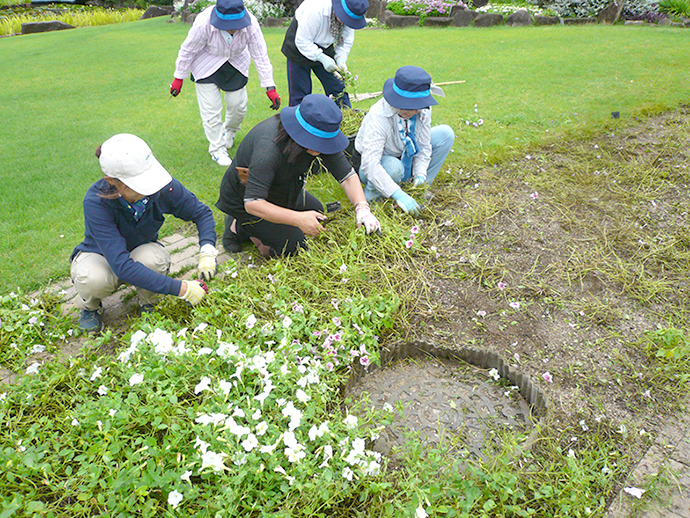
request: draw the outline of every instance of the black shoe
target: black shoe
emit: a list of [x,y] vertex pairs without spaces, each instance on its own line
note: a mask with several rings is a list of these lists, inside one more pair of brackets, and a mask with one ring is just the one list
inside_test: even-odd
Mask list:
[[226,215],[224,220],[225,228],[222,239],[222,243],[225,250],[229,253],[237,253],[241,252],[242,248],[242,240],[239,235],[231,231],[231,227],[234,220],[231,216]]
[[154,312],[156,307],[152,304],[144,304],[140,306],[141,314],[149,314]]
[[78,321],[80,328],[87,333],[99,333],[104,327],[101,314],[103,308],[99,306],[96,310],[90,310],[82,309]]

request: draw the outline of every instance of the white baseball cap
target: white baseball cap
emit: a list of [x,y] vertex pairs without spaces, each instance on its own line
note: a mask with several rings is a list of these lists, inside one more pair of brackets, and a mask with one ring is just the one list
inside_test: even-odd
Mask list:
[[101,146],[99,161],[104,175],[122,181],[125,185],[141,195],[148,196],[158,192],[172,181],[172,177],[153,155],[151,150],[144,140],[132,134],[118,134],[105,141]]

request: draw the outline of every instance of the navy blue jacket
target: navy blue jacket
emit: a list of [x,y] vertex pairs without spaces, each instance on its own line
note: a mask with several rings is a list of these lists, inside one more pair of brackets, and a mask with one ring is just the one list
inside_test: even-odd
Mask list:
[[159,230],[164,222],[164,214],[169,214],[186,221],[193,221],[197,226],[200,246],[209,243],[215,246],[216,240],[215,225],[211,209],[200,201],[178,181],[174,179],[164,188],[151,196],[139,221],[135,221],[131,210],[122,204],[120,199],[103,199],[102,194],[110,192],[110,186],[104,178],[93,184],[88,190],[83,201],[85,224],[85,240],[75,248],[70,260],[80,251],[96,253],[103,255],[118,278],[125,283],[157,293],[173,295],[177,296],[181,288],[181,281],[158,273],[133,260],[130,256],[130,252],[142,244],[157,241]]

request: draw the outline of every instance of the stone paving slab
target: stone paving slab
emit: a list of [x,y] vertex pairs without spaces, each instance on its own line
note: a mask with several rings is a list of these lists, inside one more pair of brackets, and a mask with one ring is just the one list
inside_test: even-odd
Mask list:
[[[661,431],[654,442],[625,483],[625,487],[641,487],[654,476],[661,473],[661,480],[668,480],[668,487],[660,489],[659,501],[650,503],[644,511],[635,514],[634,508],[637,499],[621,490],[620,494],[610,507],[606,518],[627,518],[634,516],[641,518],[690,518],[690,415],[686,414],[667,424]],[[643,495],[643,500],[647,497]]]

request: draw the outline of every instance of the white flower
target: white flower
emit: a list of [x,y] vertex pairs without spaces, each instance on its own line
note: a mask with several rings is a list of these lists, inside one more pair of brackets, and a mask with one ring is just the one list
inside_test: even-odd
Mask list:
[[94,371],[90,378],[90,381],[93,381],[98,378],[101,377],[102,370],[104,370],[100,367],[97,367]]
[[183,499],[183,494],[175,490],[174,490],[169,493],[168,498],[168,504],[170,504],[171,505],[173,509],[175,509]]
[[225,466],[223,458],[227,456],[225,453],[216,453],[211,451],[207,451],[202,454],[202,464],[201,468],[202,472],[206,467],[211,467],[214,471],[219,472],[224,470]]
[[351,429],[357,427],[358,423],[358,417],[350,414],[343,421],[346,426],[346,428]]
[[288,425],[288,428],[290,432],[294,431],[300,424],[303,413],[293,406],[295,405],[290,400],[281,412],[285,417],[290,417],[290,421]]
[[393,411],[393,407],[390,403],[386,402],[387,403],[384,403],[383,407],[382,407],[384,411],[388,412],[392,412]]
[[165,355],[172,351],[174,342],[172,334],[170,332],[157,328],[148,336],[148,340],[151,344],[155,346],[154,349],[155,353],[161,355]]
[[380,473],[381,466],[379,462],[374,461],[370,461],[368,465],[364,468],[365,472],[365,474],[370,476],[374,476]]
[[573,449],[569,449],[568,452],[567,456],[571,458],[576,458],[576,455]]
[[134,386],[143,382],[144,377],[143,374],[137,374],[139,373],[132,375],[129,380],[129,382],[130,386]]
[[353,472],[349,467],[345,467],[342,472],[342,476],[349,481],[352,481],[354,473]]
[[311,398],[308,394],[301,389],[296,390],[296,396],[299,401],[303,403],[304,403],[308,402]]
[[100,385],[97,392],[98,392],[99,395],[103,396],[107,394],[108,390],[108,388],[104,385]]
[[283,319],[282,324],[284,328],[289,328],[293,321],[292,320],[289,316],[285,316]]
[[191,474],[192,476],[192,471],[188,470],[189,471],[185,471],[180,477],[181,480],[184,481],[191,482],[190,480]]
[[318,467],[322,468],[327,466],[329,460],[332,459],[333,455],[333,449],[331,445],[326,445],[324,448],[324,460],[322,464]]
[[199,449],[202,453],[206,453],[210,444],[204,441],[197,436],[195,442],[194,447]]
[[205,376],[204,376],[199,383],[195,387],[194,392],[195,394],[199,394],[201,392],[206,390],[210,390],[210,383],[211,381],[209,377]]
[[643,496],[642,495],[647,491],[642,489],[634,487],[625,487],[624,490],[627,493],[639,499]]
[[257,322],[257,318],[253,315],[255,314],[251,314],[247,319],[245,326],[249,329],[253,328],[256,324]]
[[27,374],[34,374],[38,373],[39,367],[42,365],[38,362],[34,362],[28,367],[27,368],[25,372]]
[[79,426],[80,424],[78,420],[74,418],[73,418],[71,422],[71,425],[74,426]]
[[109,409],[109,413],[110,417],[113,417],[117,412],[117,410],[115,409]]
[[199,424],[206,425],[210,424],[217,425],[223,423],[226,419],[228,415],[221,413],[213,413],[209,414],[203,414],[199,416],[194,421]]
[[252,451],[259,444],[257,438],[254,434],[250,433],[244,441],[242,441],[241,446],[248,452]]
[[493,368],[489,370],[488,375],[494,378],[494,380],[498,381],[500,379],[500,375],[497,369]]
[[427,518],[428,514],[422,505],[421,506],[421,503],[415,511],[415,518]]
[[265,422],[267,421],[263,421],[257,425],[256,428],[256,433],[258,436],[262,436],[266,433],[268,429],[268,424]]
[[199,349],[197,353],[200,356],[205,355],[209,355],[213,353],[213,349],[212,349],[208,347],[203,347]]

